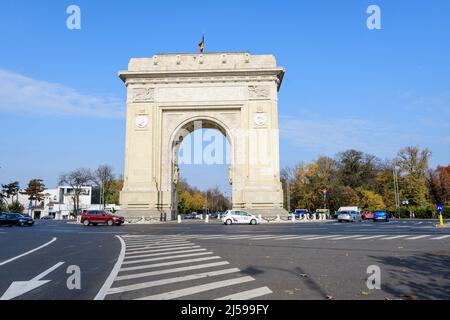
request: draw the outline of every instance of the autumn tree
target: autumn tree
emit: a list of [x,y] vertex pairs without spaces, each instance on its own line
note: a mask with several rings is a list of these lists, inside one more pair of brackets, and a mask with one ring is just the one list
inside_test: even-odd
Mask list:
[[429,193],[426,176],[428,171],[428,163],[432,153],[427,149],[421,149],[417,147],[406,147],[399,152],[395,161],[396,165],[400,168],[400,176],[399,180],[400,188],[400,193],[404,200],[408,200],[410,205],[419,207],[429,205],[428,198]]

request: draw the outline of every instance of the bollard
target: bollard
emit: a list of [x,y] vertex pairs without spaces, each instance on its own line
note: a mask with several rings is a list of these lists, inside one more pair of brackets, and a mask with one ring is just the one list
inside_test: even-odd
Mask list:
[[205,223],[208,224],[209,224],[209,215],[206,215],[205,219]]
[[280,215],[277,215],[276,218],[276,222],[280,222],[281,220]]
[[264,222],[262,220],[262,215],[260,214],[259,213],[258,218],[260,223]]
[[312,220],[315,221],[317,220],[316,214],[314,212],[313,215]]
[[293,223],[297,222],[295,221],[296,219],[295,218],[295,214],[292,214],[292,221]]
[[179,223],[183,222],[181,220],[181,215],[178,215],[178,223]]

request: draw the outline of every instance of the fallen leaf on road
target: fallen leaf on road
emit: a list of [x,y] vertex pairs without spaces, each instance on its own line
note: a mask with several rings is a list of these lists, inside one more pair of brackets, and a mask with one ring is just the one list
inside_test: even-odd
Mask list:
[[300,277],[306,278],[309,276],[306,274],[300,274]]
[[330,295],[327,295],[326,298],[328,300],[334,300],[334,297]]
[[362,290],[361,295],[367,296],[370,294],[367,292],[363,291]]

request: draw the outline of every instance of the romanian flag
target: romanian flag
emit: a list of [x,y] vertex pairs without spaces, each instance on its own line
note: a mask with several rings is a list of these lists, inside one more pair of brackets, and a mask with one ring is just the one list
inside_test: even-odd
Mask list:
[[204,53],[205,43],[205,38],[203,35],[201,43],[199,43],[200,51],[202,53]]

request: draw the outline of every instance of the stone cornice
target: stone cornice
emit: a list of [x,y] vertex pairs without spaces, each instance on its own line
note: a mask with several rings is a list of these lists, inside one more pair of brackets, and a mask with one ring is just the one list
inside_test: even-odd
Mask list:
[[161,83],[196,82],[234,82],[239,81],[243,82],[247,81],[259,81],[272,80],[276,81],[279,89],[281,85],[285,72],[284,68],[272,68],[268,69],[258,69],[218,70],[211,70],[163,71],[120,71],[119,76],[126,84],[133,83],[142,83],[146,82]]

